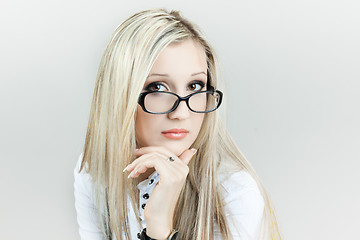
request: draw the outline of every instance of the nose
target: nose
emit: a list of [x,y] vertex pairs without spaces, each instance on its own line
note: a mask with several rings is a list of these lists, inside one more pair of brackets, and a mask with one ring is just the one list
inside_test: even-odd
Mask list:
[[168,114],[169,119],[184,119],[188,118],[190,114],[190,110],[187,105],[185,101],[181,101],[175,110],[169,113]]

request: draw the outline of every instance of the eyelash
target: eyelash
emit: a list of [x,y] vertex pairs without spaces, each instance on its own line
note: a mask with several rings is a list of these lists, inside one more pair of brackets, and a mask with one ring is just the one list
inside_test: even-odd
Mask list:
[[[144,89],[146,91],[156,91],[158,90],[153,90],[151,89],[153,86],[160,85],[165,87],[163,83],[158,81],[154,82],[153,82],[147,85]],[[190,83],[189,82],[188,88],[191,85],[196,84],[200,85],[200,89],[195,91],[200,91],[204,88],[206,84],[202,81],[194,81]]]

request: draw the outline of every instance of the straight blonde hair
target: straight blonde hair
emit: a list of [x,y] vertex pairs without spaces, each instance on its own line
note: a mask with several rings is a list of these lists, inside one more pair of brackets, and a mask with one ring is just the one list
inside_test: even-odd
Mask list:
[[[198,43],[203,47],[207,57],[208,71],[208,83],[216,89],[218,85],[217,66],[214,51],[198,27],[181,16],[177,10],[169,12],[164,9],[153,9],[139,12],[124,21],[115,31],[105,50],[100,65],[94,90],[80,173],[84,167],[91,176],[96,194],[96,203],[101,227],[105,238],[110,240],[113,235],[119,240],[130,239],[128,215],[127,211],[130,201],[135,210],[139,208],[136,181],[128,179],[121,171],[136,158],[133,151],[136,147],[135,130],[135,124],[137,101],[147,77],[160,52],[170,44],[190,39]],[[223,239],[233,239],[232,234],[229,230],[217,176],[219,169],[223,168],[227,170],[238,171],[244,169],[250,173],[257,183],[265,203],[261,232],[262,239],[281,239],[275,214],[267,193],[255,171],[238,148],[220,120],[218,111],[205,114],[202,127],[197,138],[192,146],[198,150],[195,156],[189,165],[189,174],[178,201],[174,215],[174,228],[179,230],[182,239],[191,240],[213,239],[214,233],[214,221],[219,226]],[[138,212],[134,211],[138,219]]]

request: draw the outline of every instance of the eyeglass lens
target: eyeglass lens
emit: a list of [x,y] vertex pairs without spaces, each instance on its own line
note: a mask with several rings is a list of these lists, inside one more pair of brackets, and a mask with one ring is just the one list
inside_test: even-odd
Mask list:
[[[177,96],[167,92],[153,92],[145,96],[144,103],[146,109],[151,112],[156,113],[161,113],[169,111],[173,108],[176,103],[178,99]],[[200,92],[195,94],[190,97],[188,102],[190,107],[193,111],[203,112],[210,111],[216,109],[219,103],[220,97],[217,92]]]

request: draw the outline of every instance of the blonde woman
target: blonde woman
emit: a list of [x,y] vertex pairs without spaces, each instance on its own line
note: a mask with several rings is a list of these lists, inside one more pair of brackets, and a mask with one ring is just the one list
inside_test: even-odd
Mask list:
[[110,239],[182,239],[186,240],[223,239],[280,239],[276,218],[267,194],[256,173],[237,147],[227,131],[222,124],[217,110],[221,105],[223,94],[218,88],[220,80],[217,75],[214,51],[196,25],[183,18],[177,10],[169,12],[163,9],[153,9],[137,13],[126,20],[117,28],[105,50],[99,69],[94,92],[84,149],[74,171],[75,204],[81,239],[91,240]]

